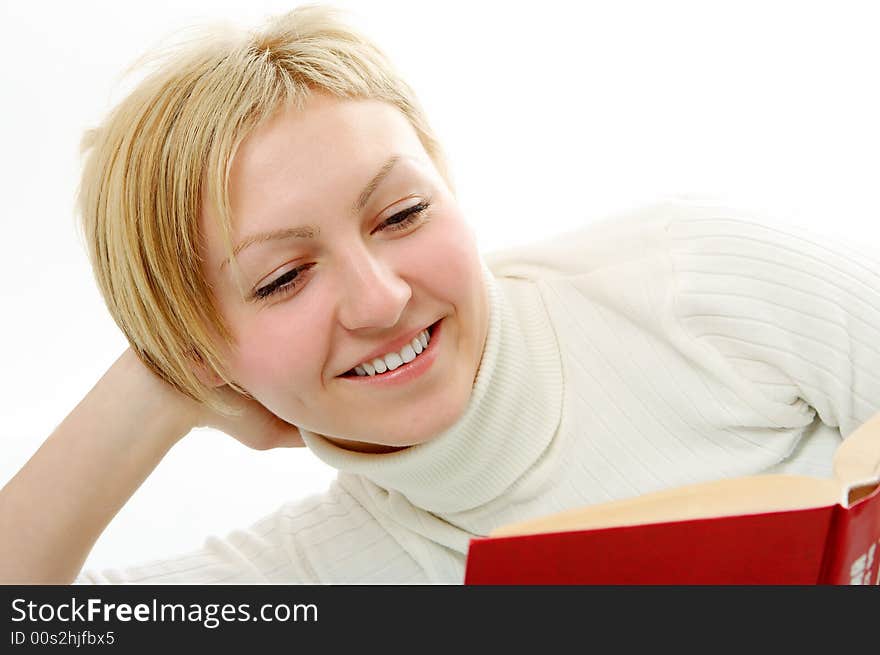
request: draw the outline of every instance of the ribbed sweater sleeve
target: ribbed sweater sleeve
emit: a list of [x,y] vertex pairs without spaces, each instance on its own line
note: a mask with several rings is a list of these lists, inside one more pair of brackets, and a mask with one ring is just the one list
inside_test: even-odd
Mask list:
[[118,569],[85,570],[77,578],[74,584],[240,584],[244,583],[299,584],[337,583],[368,584],[393,581],[413,583],[425,582],[424,572],[392,536],[363,507],[335,481],[327,492],[289,503],[245,529],[235,530],[223,537],[209,536],[201,547],[189,553]]
[[671,221],[668,231],[676,278],[676,312],[682,328],[710,350],[722,355],[726,365],[748,380],[773,402],[791,406],[805,403],[816,410],[821,421],[846,437],[880,409],[880,249],[872,245],[809,230],[728,209],[705,208],[701,215]]

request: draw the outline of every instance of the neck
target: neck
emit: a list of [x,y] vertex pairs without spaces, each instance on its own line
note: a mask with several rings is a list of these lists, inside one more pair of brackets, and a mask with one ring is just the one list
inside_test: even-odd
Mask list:
[[357,452],[375,454],[383,454],[395,452],[411,447],[409,446],[394,446],[383,444],[345,439],[320,435],[325,439],[343,449]]

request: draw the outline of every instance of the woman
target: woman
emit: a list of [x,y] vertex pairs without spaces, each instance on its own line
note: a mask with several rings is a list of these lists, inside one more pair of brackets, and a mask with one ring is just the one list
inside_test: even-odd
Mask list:
[[[375,47],[320,8],[304,8],[277,19],[257,35],[207,42],[171,58],[116,108],[88,139],[80,206],[93,266],[109,310],[132,344],[0,494],[0,577],[5,582],[226,582],[461,583],[469,539],[502,524],[690,482],[772,471],[827,475],[837,443],[878,411],[880,302],[876,259],[810,239],[735,210],[682,202],[659,203],[532,246],[481,256],[451,190],[439,146],[411,92]],[[172,446],[196,426],[213,426],[256,448],[304,445],[341,473],[327,493],[290,503],[257,523],[184,556],[118,571],[79,571],[90,549],[109,521]]]

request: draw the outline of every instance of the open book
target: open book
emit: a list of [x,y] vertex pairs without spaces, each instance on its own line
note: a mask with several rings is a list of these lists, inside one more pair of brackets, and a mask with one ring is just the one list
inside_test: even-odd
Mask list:
[[500,527],[485,537],[470,540],[464,584],[880,584],[880,413],[859,427],[836,449],[832,479],[790,475],[755,475],[679,487],[628,499],[589,506]]

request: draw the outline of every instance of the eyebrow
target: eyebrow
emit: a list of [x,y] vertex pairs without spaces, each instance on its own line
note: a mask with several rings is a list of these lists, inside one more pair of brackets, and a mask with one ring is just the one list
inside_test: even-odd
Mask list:
[[[320,228],[313,226],[302,226],[291,228],[283,228],[272,231],[254,234],[246,237],[233,248],[233,257],[248,247],[260,243],[282,239],[295,238],[314,239],[320,232]],[[350,210],[352,214],[359,212],[365,207],[371,196],[381,183],[388,175],[399,160],[400,155],[392,155],[383,165],[363,189]],[[220,265],[221,270],[230,261],[226,258]]]

